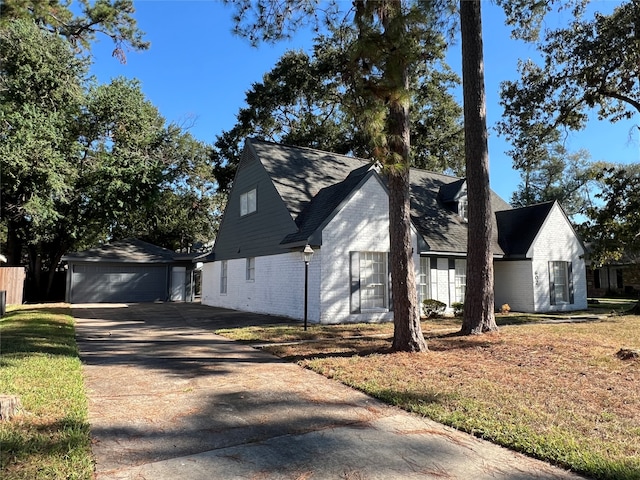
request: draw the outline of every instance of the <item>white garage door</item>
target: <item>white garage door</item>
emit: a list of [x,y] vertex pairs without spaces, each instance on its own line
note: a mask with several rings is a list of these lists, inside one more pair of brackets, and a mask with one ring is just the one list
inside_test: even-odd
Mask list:
[[127,303],[161,301],[166,301],[168,295],[167,266],[120,264],[105,265],[95,264],[73,264],[69,266],[72,270],[71,289],[70,299],[71,303]]

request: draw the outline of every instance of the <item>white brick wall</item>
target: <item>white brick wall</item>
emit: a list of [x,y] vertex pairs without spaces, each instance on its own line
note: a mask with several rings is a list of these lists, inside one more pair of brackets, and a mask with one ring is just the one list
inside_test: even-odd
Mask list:
[[388,321],[393,319],[393,314],[389,312],[350,314],[350,252],[357,251],[362,252],[366,251],[389,252],[388,198],[384,189],[376,179],[372,177],[349,200],[323,230],[323,261],[321,277],[321,323],[336,323],[370,321]]
[[[393,314],[389,312],[350,314],[350,251],[370,251],[389,252],[388,198],[384,188],[373,176],[348,201],[323,230],[323,246],[317,249],[310,263],[308,317],[309,322],[337,323],[393,320]],[[228,260],[227,294],[220,294],[220,261],[208,263],[203,267],[202,304],[227,308],[286,316],[302,320],[304,311],[304,265],[299,252],[255,258],[255,282],[246,282],[246,259]],[[414,262],[417,266],[418,257],[414,254]],[[414,233],[412,242],[417,245]]]
[[[304,312],[304,263],[300,252],[289,252],[279,255],[256,257],[255,262],[255,281],[246,281],[246,259],[227,260],[227,294],[220,294],[220,261],[206,263],[203,268],[202,304],[239,310],[285,316],[303,320]],[[308,321],[317,323],[319,316],[319,278],[322,253],[317,248],[309,266]]]
[[503,261],[494,262],[494,283],[495,305],[498,309],[504,304],[508,304],[513,311],[526,312],[534,312],[535,310],[533,290],[534,286],[534,281],[532,269],[532,263],[529,259],[520,261]]
[[[539,312],[587,309],[586,273],[584,261],[584,251],[566,218],[557,203],[552,209],[539,235],[534,242],[527,256],[533,259],[532,266],[534,282],[534,297],[535,310]],[[549,274],[549,261],[572,261],[574,296],[574,304],[550,305]]]

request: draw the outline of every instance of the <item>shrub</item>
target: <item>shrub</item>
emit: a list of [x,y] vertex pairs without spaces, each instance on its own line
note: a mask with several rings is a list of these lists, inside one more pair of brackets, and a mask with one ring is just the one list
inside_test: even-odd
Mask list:
[[507,314],[510,312],[511,308],[509,305],[509,304],[506,303],[502,305],[500,310],[502,314]]
[[452,306],[454,313],[456,317],[462,316],[464,311],[464,303],[462,302],[455,302],[450,306]]
[[437,300],[433,299],[426,299],[422,301],[423,314],[428,318],[437,318],[441,317],[444,313],[446,308],[446,304]]

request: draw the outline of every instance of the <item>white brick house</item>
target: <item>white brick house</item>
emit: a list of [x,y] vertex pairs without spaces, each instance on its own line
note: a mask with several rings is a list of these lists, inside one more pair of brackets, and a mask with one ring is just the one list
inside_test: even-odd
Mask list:
[[[303,319],[305,265],[300,251],[308,244],[315,250],[308,272],[308,318],[309,322],[332,323],[393,320],[389,270],[388,194],[383,177],[375,166],[363,160],[305,148],[291,147],[250,139],[246,143],[213,251],[205,260],[202,276],[202,303],[209,305]],[[496,214],[494,248],[496,304],[509,303],[513,310],[537,312],[586,308],[586,286],[583,247],[558,203],[547,203],[515,210],[493,193],[492,206]],[[463,179],[411,169],[412,233],[419,299],[435,298],[449,305],[463,301],[466,285],[466,183]]]

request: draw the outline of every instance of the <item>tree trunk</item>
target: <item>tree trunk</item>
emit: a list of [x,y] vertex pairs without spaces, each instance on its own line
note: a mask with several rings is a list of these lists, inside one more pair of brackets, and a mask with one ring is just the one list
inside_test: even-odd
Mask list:
[[7,251],[6,253],[8,266],[17,266],[21,265],[23,244],[18,235],[18,231],[13,221],[9,220],[7,223]]
[[480,0],[461,0],[460,5],[464,112],[465,150],[467,185],[468,208],[467,283],[463,321],[461,333],[466,335],[477,334],[497,329],[494,313],[494,288],[492,244],[492,212],[490,198],[489,175],[488,139],[486,123],[486,103],[484,81],[484,67]]
[[406,351],[415,352],[427,350],[427,345],[421,330],[419,311],[417,305],[417,290],[412,252],[410,220],[409,181],[409,167],[392,170],[389,175],[389,206],[390,258],[394,320],[394,334],[392,347],[393,351]]
[[[427,345],[421,330],[420,317],[417,302],[417,289],[411,236],[410,199],[410,129],[409,106],[404,94],[409,88],[408,67],[400,54],[390,57],[385,74],[395,93],[389,103],[388,130],[388,140],[391,156],[387,163],[389,199],[390,264],[392,287],[392,297],[394,317],[394,335],[392,347],[394,351],[418,352],[427,350]],[[398,5],[397,15],[401,15],[401,9]],[[394,29],[402,34],[404,29]]]

